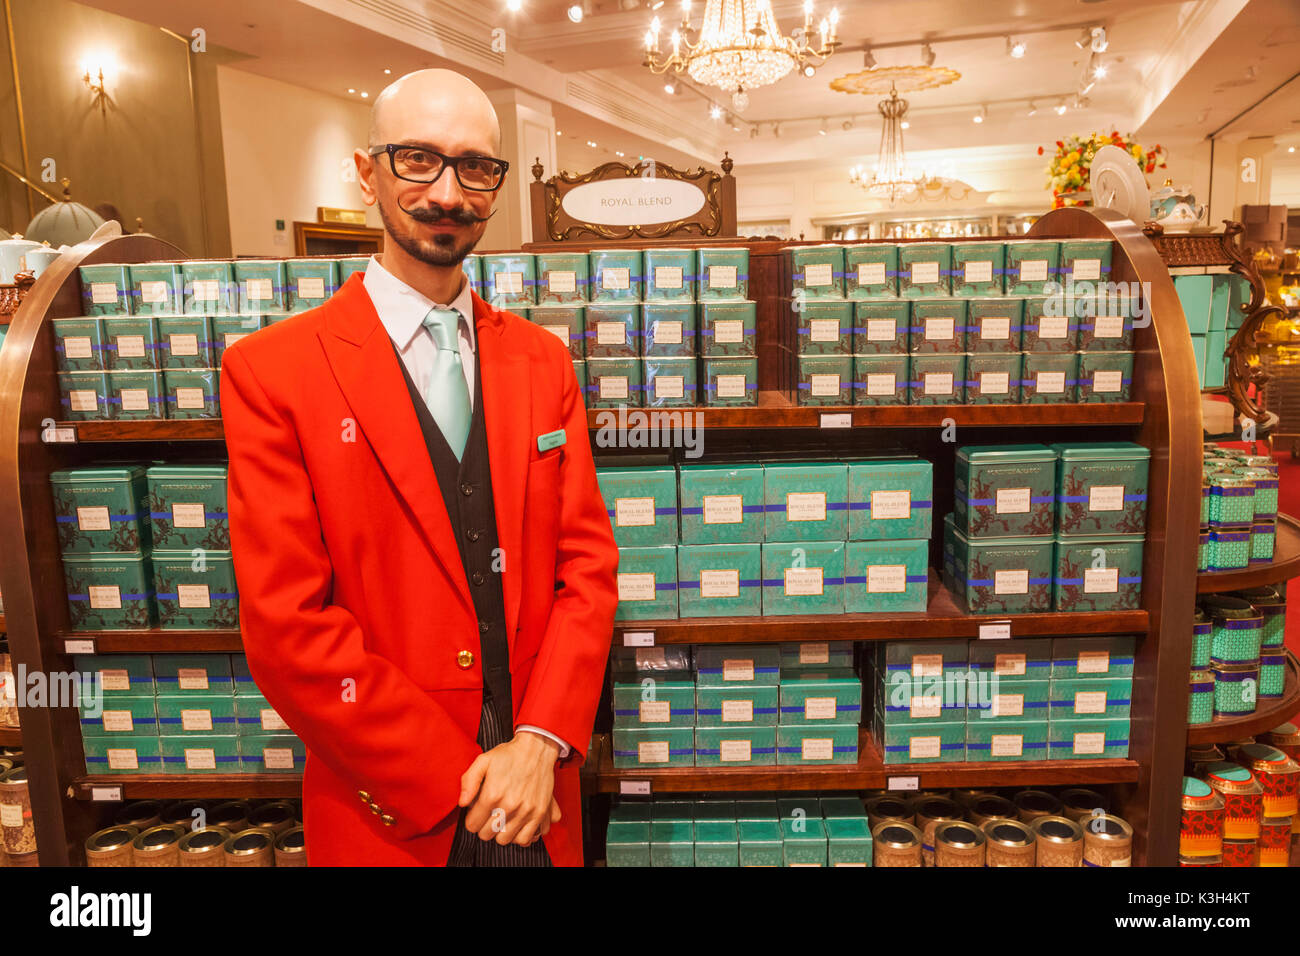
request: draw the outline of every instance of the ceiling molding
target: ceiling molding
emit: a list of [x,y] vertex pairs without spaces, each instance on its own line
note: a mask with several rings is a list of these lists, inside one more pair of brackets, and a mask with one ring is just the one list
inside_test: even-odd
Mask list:
[[438,45],[432,52],[455,59],[472,58],[489,67],[503,68],[506,63],[505,51],[493,51],[492,38],[492,27],[484,21],[477,21],[481,28],[474,30],[466,28],[472,23],[464,6],[458,7],[435,0],[426,4],[427,9],[443,14],[437,17],[417,12],[398,0],[343,0],[348,4],[359,9],[361,15],[386,20],[404,31],[410,31],[435,41]]
[[1196,63],[1247,5],[1249,0],[1197,0],[1195,6],[1181,21],[1175,34],[1166,45],[1163,53],[1143,76],[1138,89],[1142,91],[1134,103],[1134,126],[1139,129],[1148,121],[1159,106],[1194,67]]

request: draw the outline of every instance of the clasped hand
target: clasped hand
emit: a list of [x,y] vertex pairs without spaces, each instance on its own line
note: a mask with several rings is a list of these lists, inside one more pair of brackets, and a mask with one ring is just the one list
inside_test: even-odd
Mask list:
[[555,742],[536,734],[522,731],[509,741],[493,748],[478,756],[463,775],[459,806],[468,808],[465,820],[466,828],[484,840],[493,840],[503,846],[511,844],[529,846],[549,831],[550,826],[562,817],[554,797],[554,765],[560,749]]

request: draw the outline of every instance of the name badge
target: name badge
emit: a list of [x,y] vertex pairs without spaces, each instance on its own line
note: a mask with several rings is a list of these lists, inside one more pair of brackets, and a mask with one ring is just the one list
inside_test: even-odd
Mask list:
[[560,429],[555,431],[538,436],[536,440],[539,453],[564,445],[567,439],[566,433],[564,429]]

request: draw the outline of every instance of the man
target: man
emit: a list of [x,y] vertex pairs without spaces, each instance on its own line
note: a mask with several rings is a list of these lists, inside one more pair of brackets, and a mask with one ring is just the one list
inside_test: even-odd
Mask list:
[[617,553],[596,480],[582,400],[565,346],[537,326],[489,306],[469,289],[460,264],[481,237],[506,173],[495,112],[484,93],[459,73],[430,69],[403,76],[374,103],[369,148],[355,155],[364,200],[379,207],[386,233],[385,250],[323,306],[244,338],[224,354],[221,393],[228,449],[231,534],[248,665],[261,691],[308,747],[303,789],[308,859],[313,865],[580,865],[582,859],[578,772],[594,719],[612,633]]

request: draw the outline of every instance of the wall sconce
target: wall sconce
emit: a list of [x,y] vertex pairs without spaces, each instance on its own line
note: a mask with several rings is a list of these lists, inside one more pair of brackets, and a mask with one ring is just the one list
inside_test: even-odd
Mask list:
[[92,94],[93,102],[99,106],[102,112],[106,112],[108,97],[105,78],[105,64],[103,60],[95,59],[89,59],[83,62],[83,83]]

